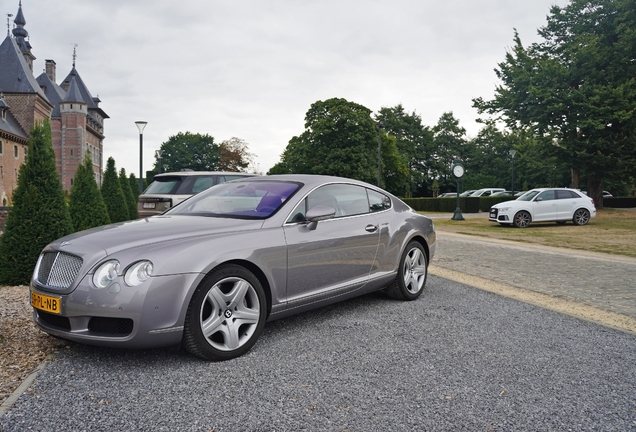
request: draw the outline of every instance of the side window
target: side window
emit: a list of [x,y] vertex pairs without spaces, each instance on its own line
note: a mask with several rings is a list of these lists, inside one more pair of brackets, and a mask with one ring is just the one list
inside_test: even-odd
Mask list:
[[553,190],[547,190],[540,193],[537,198],[541,198],[544,201],[554,200],[555,198],[555,191]]
[[207,189],[214,185],[214,178],[212,177],[198,177],[195,181],[192,188],[192,193],[194,193],[195,194]]
[[4,142],[0,141],[0,155],[3,155],[3,143]]
[[391,202],[388,196],[378,192],[368,189],[367,190],[369,199],[370,207],[371,212],[377,212],[385,210],[391,208]]
[[360,186],[345,184],[334,184],[321,187],[310,193],[294,211],[287,222],[301,222],[305,220],[305,215],[306,211],[317,205],[322,205],[330,207],[334,209],[336,218],[361,214],[365,214],[370,212],[366,189]]
[[562,199],[579,198],[575,194],[568,190],[557,190],[556,192],[555,190],[557,199]]

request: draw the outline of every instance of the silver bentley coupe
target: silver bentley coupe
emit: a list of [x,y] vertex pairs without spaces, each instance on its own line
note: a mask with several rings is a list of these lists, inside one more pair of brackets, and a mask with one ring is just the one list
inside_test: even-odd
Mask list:
[[266,322],[379,290],[396,299],[415,300],[422,294],[426,282],[428,265],[435,252],[436,237],[432,221],[387,192],[364,182],[338,177],[303,175],[278,175],[246,178],[218,185],[196,195],[160,215],[91,229],[64,237],[46,246],[39,257],[30,286],[34,320],[41,329],[54,336],[75,342],[113,347],[144,348],[180,345],[194,355],[211,360],[226,360],[242,355],[255,344]]

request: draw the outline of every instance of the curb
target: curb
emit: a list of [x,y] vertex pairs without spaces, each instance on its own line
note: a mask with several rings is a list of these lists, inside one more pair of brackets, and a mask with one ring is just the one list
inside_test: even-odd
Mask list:
[[50,361],[50,359],[46,359],[35,368],[35,369],[21,384],[11,395],[4,400],[0,406],[0,417],[10,410],[13,405],[22,394],[29,388],[36,378],[39,373]]
[[439,267],[430,263],[429,268],[430,274],[492,293],[551,310],[631,334],[636,334],[636,318],[605,310],[599,308],[533,291],[525,288],[509,285],[472,275]]

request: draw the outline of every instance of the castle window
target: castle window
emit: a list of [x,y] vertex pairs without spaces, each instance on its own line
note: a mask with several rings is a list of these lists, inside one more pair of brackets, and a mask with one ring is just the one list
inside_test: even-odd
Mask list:
[[70,180],[70,184],[72,187],[74,183],[74,179],[72,177]]
[[3,155],[3,143],[4,142],[0,141],[0,155]]
[[70,156],[73,156],[74,154],[74,152],[72,148],[70,151]]
[[19,153],[18,146],[16,145],[14,145],[14,158],[18,159],[17,158],[19,157]]

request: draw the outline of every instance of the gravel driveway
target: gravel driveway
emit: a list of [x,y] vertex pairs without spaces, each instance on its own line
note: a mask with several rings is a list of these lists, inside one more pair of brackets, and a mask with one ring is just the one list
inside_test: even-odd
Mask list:
[[429,277],[427,292],[416,302],[403,303],[375,294],[268,324],[263,335],[250,354],[228,362],[206,363],[176,350],[124,351],[74,345],[60,353],[40,374],[33,385],[0,421],[0,428],[10,431],[111,430],[256,431],[279,430],[373,431],[402,430],[636,430],[636,336],[620,332],[435,277]]

